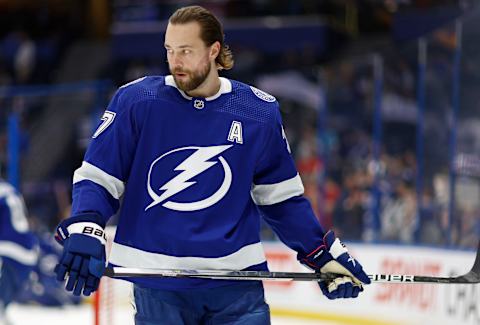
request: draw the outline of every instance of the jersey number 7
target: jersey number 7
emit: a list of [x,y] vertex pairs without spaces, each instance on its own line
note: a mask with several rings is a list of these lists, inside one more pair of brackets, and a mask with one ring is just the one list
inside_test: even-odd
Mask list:
[[114,119],[116,115],[116,113],[111,111],[106,110],[103,115],[101,119],[103,121],[99,126],[92,137],[92,138],[96,138],[112,124]]

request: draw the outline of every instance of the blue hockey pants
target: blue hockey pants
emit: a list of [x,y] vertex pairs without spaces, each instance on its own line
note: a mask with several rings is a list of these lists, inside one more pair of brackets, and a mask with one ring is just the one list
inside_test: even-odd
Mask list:
[[134,295],[136,312],[135,319],[135,325],[214,325],[226,324],[233,325],[270,325],[270,314],[269,307],[264,298],[264,292],[262,282],[250,282],[205,289],[196,289],[177,291],[154,289],[134,285]]
[[27,280],[28,273],[18,271],[12,264],[5,260],[0,257],[0,304],[5,307],[14,300],[15,296],[18,294],[20,289],[22,288],[23,282]]

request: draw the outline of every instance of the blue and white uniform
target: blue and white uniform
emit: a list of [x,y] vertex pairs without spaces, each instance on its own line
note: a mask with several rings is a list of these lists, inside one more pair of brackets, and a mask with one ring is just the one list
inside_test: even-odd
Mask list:
[[[259,235],[261,215],[285,244],[304,256],[321,244],[324,233],[303,193],[302,183],[294,164],[282,126],[278,103],[274,97],[260,90],[237,81],[221,78],[221,87],[216,95],[206,98],[192,98],[177,88],[172,76],[153,76],[139,79],[119,88],[109,105],[86,153],[84,161],[74,175],[72,217],[92,212],[98,215],[104,223],[119,210],[119,221],[109,260],[112,265],[141,268],[190,269],[266,270],[267,266]],[[186,289],[194,287],[214,287],[228,282],[199,279],[168,279],[130,278],[129,280],[146,287],[165,289]]]
[[26,267],[28,270],[36,264],[38,256],[38,250],[36,237],[30,231],[28,221],[26,217],[26,209],[22,197],[11,185],[4,181],[0,180],[0,257],[5,261],[13,262],[21,268]]
[[[29,229],[24,202],[19,193],[9,184],[0,179],[0,303],[0,307],[6,306],[15,298],[24,283],[28,278],[29,273],[37,263],[38,253],[38,249],[37,240],[35,236]],[[2,318],[0,310],[0,323]]]

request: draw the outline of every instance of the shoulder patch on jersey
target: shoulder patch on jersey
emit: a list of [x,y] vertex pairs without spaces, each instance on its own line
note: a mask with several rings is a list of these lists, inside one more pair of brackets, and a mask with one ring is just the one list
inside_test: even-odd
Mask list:
[[259,98],[267,102],[275,102],[276,100],[277,99],[273,96],[255,87],[251,86],[250,87],[250,88],[255,95]]

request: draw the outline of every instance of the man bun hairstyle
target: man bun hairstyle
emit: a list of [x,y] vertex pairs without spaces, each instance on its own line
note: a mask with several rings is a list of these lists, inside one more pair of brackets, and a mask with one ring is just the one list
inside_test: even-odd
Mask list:
[[216,61],[218,69],[223,69],[228,70],[232,68],[234,64],[234,61],[232,52],[224,41],[224,34],[222,25],[218,19],[208,10],[200,6],[186,6],[188,7],[183,7],[176,10],[169,19],[169,23],[174,24],[184,24],[192,22],[197,22],[200,26],[201,30],[201,34],[200,36],[206,45],[210,46],[217,41],[220,43],[220,51],[215,61]]

